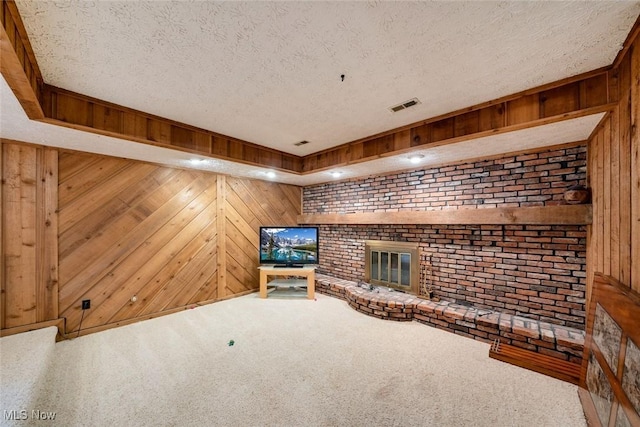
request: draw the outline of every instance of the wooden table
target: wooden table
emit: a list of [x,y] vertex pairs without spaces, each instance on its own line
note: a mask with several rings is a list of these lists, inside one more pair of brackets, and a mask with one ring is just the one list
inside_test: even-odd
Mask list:
[[[278,268],[271,266],[260,266],[260,298],[267,298],[267,285],[270,284],[273,286],[287,286],[291,287],[296,286],[307,286],[307,299],[314,299],[315,291],[315,266],[307,266],[300,268],[293,268],[289,267],[285,268]],[[307,279],[277,279],[270,282],[269,283],[268,276],[301,276]]]

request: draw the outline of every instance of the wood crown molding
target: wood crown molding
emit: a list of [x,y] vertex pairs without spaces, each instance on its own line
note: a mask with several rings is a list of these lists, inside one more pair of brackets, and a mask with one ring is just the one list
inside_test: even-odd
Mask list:
[[556,205],[558,206],[489,208],[485,209],[451,209],[419,211],[374,212],[354,213],[305,214],[298,216],[298,224],[337,225],[373,225],[377,224],[450,225],[510,225],[514,224],[537,225],[587,225],[592,223],[592,205]]

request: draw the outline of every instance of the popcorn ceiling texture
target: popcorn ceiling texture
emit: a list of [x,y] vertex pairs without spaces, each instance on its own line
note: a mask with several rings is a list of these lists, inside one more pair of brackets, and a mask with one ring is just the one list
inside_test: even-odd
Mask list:
[[[566,225],[396,225],[365,226],[321,225],[321,251],[319,272],[340,278],[357,281],[364,278],[364,240],[419,241],[421,257],[421,282],[433,285],[437,296],[443,299],[582,329],[585,323],[586,245],[586,227]],[[343,182],[306,187],[303,192],[303,212],[308,213],[360,212],[437,209],[475,209],[508,206],[536,206],[562,203],[563,192],[571,185],[585,181],[586,146],[571,148],[512,156],[491,160]]]
[[[270,147],[303,155],[612,64],[640,9],[639,2],[269,2],[97,1],[75,2],[17,0],[18,5],[46,83]],[[423,103],[393,115],[386,108],[417,96]],[[310,140],[311,145],[293,147],[299,140]]]

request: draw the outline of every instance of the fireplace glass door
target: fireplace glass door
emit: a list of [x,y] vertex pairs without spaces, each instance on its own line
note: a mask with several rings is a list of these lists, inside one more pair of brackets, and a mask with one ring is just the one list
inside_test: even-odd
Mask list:
[[418,249],[416,244],[401,242],[369,241],[365,241],[365,248],[366,257],[365,268],[365,280],[374,284],[390,287],[414,293],[416,293],[418,269]]

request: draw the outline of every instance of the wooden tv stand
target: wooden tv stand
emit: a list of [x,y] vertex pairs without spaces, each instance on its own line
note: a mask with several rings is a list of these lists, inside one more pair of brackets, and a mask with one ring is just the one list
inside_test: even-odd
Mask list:
[[[310,266],[299,268],[276,268],[272,266],[259,266],[260,274],[260,298],[267,298],[267,287],[268,283],[280,286],[307,286],[307,299],[314,299],[315,291],[315,266]],[[269,283],[268,276],[302,276],[306,278],[306,281],[299,279],[277,279]]]

